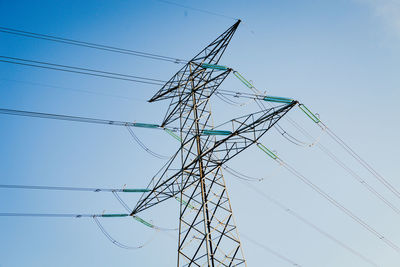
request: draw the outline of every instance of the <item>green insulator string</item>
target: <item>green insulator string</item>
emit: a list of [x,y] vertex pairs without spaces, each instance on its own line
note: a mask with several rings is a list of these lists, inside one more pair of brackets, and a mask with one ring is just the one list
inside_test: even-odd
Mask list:
[[167,128],[164,128],[165,133],[166,132],[174,138],[180,142],[182,142],[181,138],[177,135],[171,130]]
[[131,216],[137,221],[148,227],[155,229],[157,228],[152,224],[148,222],[136,215]]
[[242,76],[239,72],[235,71],[233,71],[233,74],[244,84],[249,88],[252,89],[254,88],[254,86]]
[[136,215],[132,215],[132,218],[137,221],[141,223],[146,226],[156,230],[165,231],[176,231],[179,229],[175,228],[163,228],[155,225],[151,223]]
[[262,144],[261,143],[257,143],[257,146],[265,153],[270,157],[275,160],[279,159],[278,158],[278,156]]
[[313,121],[316,123],[320,123],[321,122],[319,118],[313,113],[303,104],[300,104],[298,105],[301,110]]
[[197,208],[196,208],[190,204],[180,198],[176,196],[174,198],[180,203],[188,207],[193,210],[197,210]]

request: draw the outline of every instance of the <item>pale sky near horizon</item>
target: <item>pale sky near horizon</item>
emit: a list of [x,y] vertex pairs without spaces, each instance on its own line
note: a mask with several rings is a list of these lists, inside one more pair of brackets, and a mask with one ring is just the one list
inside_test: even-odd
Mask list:
[[[219,16],[154,0],[139,1],[15,1],[0,0],[0,26],[185,59],[189,59],[236,21],[227,17],[240,18],[242,22],[220,62],[239,71],[261,90],[273,95],[295,98],[303,102],[396,188],[400,190],[399,135],[400,0],[276,1],[215,1],[173,0],[180,4],[227,16]],[[124,128],[81,123],[0,115],[0,184],[10,184],[120,188],[124,185],[135,188],[145,187],[151,178],[164,163],[141,150]],[[90,218],[20,218],[0,217],[0,267],[35,266],[176,266],[177,232],[156,232],[130,219],[102,219],[105,228],[120,242],[131,246],[146,245],[138,250],[124,250],[110,243]],[[0,63],[0,108],[14,109],[117,120],[160,123],[168,103],[146,103],[160,88],[155,86]],[[242,181],[226,173],[225,179],[248,266],[292,267],[294,263],[304,267],[360,267],[372,265],[267,200]],[[382,267],[399,267],[400,254],[366,230],[255,148],[251,148],[233,160],[229,166],[248,175],[265,178],[262,182],[252,182],[252,186],[283,204],[344,244]],[[316,147],[302,147],[294,145],[283,138],[274,129],[261,139],[263,144],[275,151],[303,174],[396,245],[400,246],[400,215],[389,208]],[[15,36],[0,32],[0,55],[42,61],[167,80],[179,69],[177,64]],[[57,213],[117,213],[125,211],[111,194],[82,192],[52,192],[0,189],[0,212]],[[396,207],[400,207],[400,201],[296,108],[289,114],[355,172]],[[143,217],[165,228],[177,228],[179,207],[176,201],[172,200],[143,213]],[[171,137],[159,131],[134,129],[139,138],[154,151],[166,155],[172,154],[179,146]],[[216,124],[233,115],[246,114],[257,108],[253,102],[237,108],[213,98],[213,105]],[[246,91],[243,85],[232,75],[222,84],[221,89]],[[295,137],[306,142],[306,137],[283,121],[282,126]],[[134,206],[138,196],[122,195],[129,205]],[[265,248],[273,250],[293,262],[278,257]]]

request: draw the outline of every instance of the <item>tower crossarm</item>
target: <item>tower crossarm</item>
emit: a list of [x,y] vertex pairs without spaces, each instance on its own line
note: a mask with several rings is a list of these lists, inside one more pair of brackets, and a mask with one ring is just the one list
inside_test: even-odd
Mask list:
[[[191,186],[198,181],[199,177],[198,168],[199,160],[203,158],[203,167],[204,175],[214,172],[219,167],[255,143],[281,118],[298,102],[293,103],[274,108],[267,109],[231,120],[223,125],[230,125],[231,129],[229,135],[218,137],[202,133],[198,136],[203,144],[202,149],[202,153],[198,155],[190,152],[197,135],[193,135],[184,142],[174,156],[162,171],[160,176],[154,176],[148,187],[151,191],[143,194],[132,213],[136,214],[170,198],[177,197],[181,191]],[[174,161],[178,161],[177,155],[181,154],[182,150],[186,152],[188,156],[184,159],[182,168],[176,169],[172,167]]]

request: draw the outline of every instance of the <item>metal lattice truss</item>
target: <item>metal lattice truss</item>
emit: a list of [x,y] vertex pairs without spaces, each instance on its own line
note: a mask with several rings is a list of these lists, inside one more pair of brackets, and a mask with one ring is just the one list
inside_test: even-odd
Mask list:
[[204,68],[204,64],[218,64],[219,60],[224,52],[240,22],[238,21],[190,61],[160,89],[150,102],[167,99],[172,99],[162,125],[179,129],[181,145],[175,154],[151,181],[148,187],[151,191],[142,195],[131,215],[134,215],[171,198],[177,199],[180,203],[178,258],[178,266],[246,266],[224,179],[221,166],[247,148],[254,144],[282,117],[296,104],[295,102],[264,110],[234,119],[221,126],[226,128],[222,130],[214,129],[209,102],[210,98],[232,69],[219,70]]

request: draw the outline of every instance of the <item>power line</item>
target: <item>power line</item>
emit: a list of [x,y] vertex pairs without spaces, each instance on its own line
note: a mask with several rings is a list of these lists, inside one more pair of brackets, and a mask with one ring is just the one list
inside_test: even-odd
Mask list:
[[287,170],[298,178],[304,183],[331,203],[364,228],[393,249],[400,254],[400,248],[389,239],[384,236],[371,226],[348,209],[332,197],[311,181],[300,173],[295,169],[278,157],[274,159]]
[[[98,219],[99,217],[106,218],[115,218],[130,217],[130,214],[69,214],[57,213],[59,214],[53,213],[0,213],[0,217],[25,217],[48,218],[93,218],[96,224],[104,235],[106,236],[108,240],[118,247],[126,249],[138,249],[143,247],[149,243],[153,240],[155,235],[152,238],[143,244],[139,246],[134,247],[125,245],[119,242],[115,239],[107,232]],[[147,222],[142,219],[138,217],[132,217],[142,223],[146,224]],[[155,234],[156,234],[159,229],[155,228]]]
[[161,228],[157,227],[136,215],[132,215],[128,213],[115,213],[109,214],[111,213],[95,214],[81,214],[61,213],[0,213],[0,217],[29,217],[48,218],[46,217],[52,218],[50,217],[57,218],[100,218],[98,217],[107,218],[124,218],[131,217],[137,221],[145,225],[150,228],[152,228],[158,230],[163,230],[163,228]]
[[[128,126],[137,127],[138,123],[130,122],[119,121],[100,119],[82,117],[74,116],[60,115],[56,114],[44,113],[26,111],[7,109],[1,109],[0,107],[0,114],[16,115],[19,116],[35,117],[51,119],[82,122],[98,124],[114,125],[119,126]],[[156,128],[159,126],[155,127]]]
[[239,19],[235,18],[218,13],[209,11],[207,10],[197,8],[184,5],[170,1],[162,0],[157,0],[155,1],[161,2],[167,4],[176,6],[188,9],[200,12],[212,15],[225,18],[234,20],[238,20]]
[[121,248],[126,249],[132,250],[133,249],[138,249],[142,248],[146,245],[150,243],[154,238],[154,237],[157,232],[157,230],[155,233],[152,238],[148,240],[148,241],[141,245],[133,247],[134,246],[129,246],[121,243],[111,236],[106,230],[100,222],[97,217],[93,217],[94,220],[96,224],[100,230],[107,238],[107,239],[115,245]]
[[[400,212],[399,208],[380,193],[347,165],[342,161],[332,152],[327,148],[321,144],[316,141],[308,132],[289,116],[285,118],[296,128],[307,137],[324,153],[349,174],[364,187],[371,193],[379,199],[386,205],[396,213],[400,216]],[[327,132],[330,137],[332,138],[358,161],[362,165],[367,168],[370,173],[379,175],[375,170],[371,171],[372,169],[369,164],[364,161],[346,144],[325,125],[321,122],[324,127],[321,127],[322,130]],[[379,180],[394,194],[399,197],[398,192],[395,187],[394,187],[386,180],[382,176],[378,176]]]
[[[116,217],[118,216],[106,216],[110,214],[78,214],[48,213],[0,213],[0,217],[41,217],[45,218],[47,217],[64,218],[80,218],[99,217]],[[128,217],[130,215],[128,214],[119,214],[120,216],[117,217]]]
[[[0,114],[14,115],[18,116],[42,118],[60,120],[81,122],[97,124],[111,125],[116,126],[136,127],[141,128],[164,130],[170,134],[174,134],[173,132],[177,131],[176,127],[166,128],[156,124],[143,123],[135,122],[131,122],[111,120],[91,118],[74,116],[45,113],[26,111],[20,110],[6,109],[0,108]],[[191,129],[183,129],[183,132],[189,132]]]
[[88,75],[106,78],[135,82],[156,85],[160,86],[167,82],[166,81],[138,76],[109,72],[91,69],[78,67],[56,64],[46,62],[16,58],[14,57],[0,56],[0,62],[34,67],[74,73]]
[[100,96],[117,98],[122,99],[133,101],[138,101],[143,102],[147,100],[138,98],[120,95],[106,93],[98,92],[82,89],[78,89],[67,87],[38,82],[34,82],[23,80],[8,79],[4,78],[0,78],[0,81],[10,82],[15,83],[19,83],[31,85],[41,87],[48,88],[57,89],[75,92],[83,93]]
[[369,172],[379,181],[390,191],[398,198],[400,198],[400,191],[379,173],[368,163],[347,144],[337,135],[329,128],[323,123],[321,122],[322,124],[326,129],[329,136],[336,142],[347,152],[357,161]]
[[47,186],[25,185],[8,185],[0,184],[0,188],[7,189],[13,189],[44,190],[50,190],[71,191],[76,191],[97,192],[122,192],[137,193],[141,193],[151,191],[148,189],[144,189],[136,188],[138,189],[126,188],[113,188],[115,189],[109,188],[96,188],[78,187],[74,187],[52,186]]
[[[308,138],[314,143],[315,143],[318,148],[348,173],[371,193],[378,198],[390,208],[400,216],[400,212],[399,208],[380,193],[347,165],[342,161],[332,152],[330,150],[320,143],[317,143],[315,139],[300,125],[295,121],[289,117],[285,118],[294,126],[304,135]],[[328,128],[323,128],[323,130],[327,132],[333,139],[334,137],[330,133]],[[396,192],[394,187],[391,188],[395,191],[390,190],[394,193]],[[383,185],[392,186],[385,180],[388,183]],[[339,142],[338,139],[334,141]],[[345,149],[347,148],[345,147],[341,145]]]
[[254,94],[237,91],[222,89],[217,89],[217,92],[222,95],[229,96],[236,98],[244,98],[256,100],[255,99],[263,100],[265,96],[261,94]]
[[286,256],[285,256],[278,252],[266,246],[266,245],[255,240],[242,233],[241,236],[250,242],[267,251],[271,254],[272,254],[284,261],[294,266],[302,267],[300,265]]
[[383,185],[397,197],[400,198],[400,191],[394,186],[386,179],[380,174],[368,163],[358,154],[346,143],[325,124],[303,104],[299,104],[300,109],[311,119],[323,130],[327,132],[327,134],[349,154],[360,164],[378,180]]
[[153,156],[159,159],[168,159],[169,157],[159,154],[153,151],[146,146],[136,135],[131,128],[132,127],[127,126],[126,127],[128,131],[132,137],[141,148],[148,153]]
[[264,178],[258,178],[249,176],[239,172],[238,171],[233,169],[226,165],[222,165],[222,168],[226,170],[229,173],[235,177],[241,180],[247,181],[250,182],[260,182],[264,180]]
[[277,200],[268,195],[257,187],[245,181],[241,182],[253,190],[265,199],[277,207],[291,215],[305,224],[315,230],[341,247],[373,266],[378,267],[378,265],[374,262],[362,254],[343,242],[339,240],[334,236],[326,232],[309,220],[305,218],[298,213],[281,203]]
[[164,56],[151,53],[144,52],[127,49],[104,45],[89,42],[81,41],[70,39],[49,35],[42,34],[4,27],[0,27],[0,32],[17,35],[20,36],[45,40],[61,43],[73,45],[90,48],[118,53],[147,58],[164,61],[176,63],[182,63],[182,64],[187,62],[187,60],[180,59],[172,57]]

